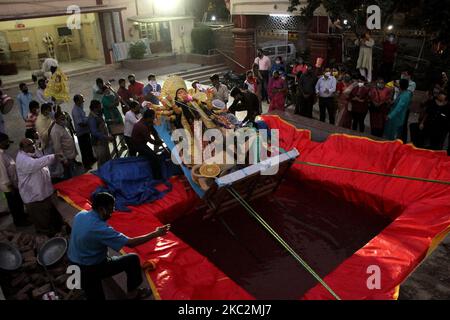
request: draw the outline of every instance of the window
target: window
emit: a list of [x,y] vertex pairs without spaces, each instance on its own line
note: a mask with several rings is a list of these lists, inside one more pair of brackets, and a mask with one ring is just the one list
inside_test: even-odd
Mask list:
[[279,46],[278,48],[277,46],[278,53],[279,55],[283,55],[287,53],[289,48],[286,46]]
[[276,55],[275,48],[276,47],[268,47],[270,48],[265,48],[263,49],[266,55],[268,56],[272,56]]
[[140,38],[146,38],[150,40],[148,41],[156,41],[156,37],[155,34],[156,34],[155,30],[154,23],[141,23],[139,24],[140,28]]

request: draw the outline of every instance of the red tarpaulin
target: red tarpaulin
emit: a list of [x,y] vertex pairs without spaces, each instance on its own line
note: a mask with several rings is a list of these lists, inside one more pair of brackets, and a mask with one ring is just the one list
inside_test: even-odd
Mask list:
[[[398,286],[438,244],[450,230],[450,186],[446,185],[384,177],[295,164],[289,174],[289,181],[300,184],[310,184],[332,193],[335,198],[342,199],[359,208],[361,214],[372,212],[383,215],[392,222],[352,255],[324,275],[324,280],[343,299],[394,299],[398,297]],[[442,152],[419,150],[399,142],[377,142],[369,139],[337,134],[330,136],[325,143],[311,142],[309,131],[299,130],[276,116],[263,116],[270,129],[280,129],[280,147],[286,150],[297,148],[300,152],[299,160],[341,167],[432,179],[450,181],[450,159]],[[169,235],[126,252],[137,252],[143,261],[158,257],[157,270],[147,273],[158,299],[252,299],[257,297],[231,279],[205,256],[199,253],[188,241],[184,242],[170,231]],[[184,185],[178,178],[174,178],[172,191],[162,199],[149,204],[131,208],[131,213],[115,213],[109,222],[113,227],[129,236],[141,235],[165,223],[173,223],[194,214],[193,209],[199,201],[193,193],[185,191]],[[102,183],[95,175],[86,175],[55,185],[64,198],[79,208],[90,209],[89,196]],[[332,299],[332,297],[319,283],[297,298],[305,299]],[[367,282],[369,277],[368,270],[369,266],[378,266],[381,272],[381,289],[368,289]]]

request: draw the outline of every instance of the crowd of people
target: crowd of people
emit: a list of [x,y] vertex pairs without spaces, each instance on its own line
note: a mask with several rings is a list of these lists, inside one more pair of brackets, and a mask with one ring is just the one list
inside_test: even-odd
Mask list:
[[374,42],[368,31],[355,42],[360,48],[357,65],[354,70],[347,70],[340,66],[326,67],[316,64],[307,63],[301,58],[297,59],[292,69],[285,65],[281,57],[276,57],[275,64],[271,64],[270,59],[264,54],[263,50],[259,50],[252,69],[247,72],[243,90],[256,94],[260,101],[267,101],[269,105],[269,112],[276,110],[284,111],[289,104],[288,95],[295,106],[294,113],[305,117],[313,118],[314,105],[318,103],[320,121],[324,122],[328,119],[330,124],[366,133],[366,117],[370,116],[370,135],[390,140],[401,139],[404,143],[411,142],[417,147],[435,150],[442,150],[450,129],[449,107],[448,94],[449,90],[447,74],[443,72],[441,78],[433,83],[427,98],[421,105],[419,122],[409,124],[410,110],[416,89],[413,69],[405,69],[396,78],[393,72],[393,68],[397,52],[397,46],[394,34],[389,35],[383,43],[383,53],[382,62],[376,73],[376,77],[372,79],[374,73],[372,65],[372,49]]

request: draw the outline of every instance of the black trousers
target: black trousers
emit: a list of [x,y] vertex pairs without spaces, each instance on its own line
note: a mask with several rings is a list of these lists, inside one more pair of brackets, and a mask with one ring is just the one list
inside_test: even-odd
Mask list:
[[443,150],[445,141],[449,132],[448,128],[441,126],[437,124],[432,127],[427,127],[422,130],[420,130],[418,123],[414,123],[410,125],[411,140],[416,147],[423,148],[427,148],[433,150]]
[[392,79],[392,75],[394,63],[391,63],[383,62],[381,68],[381,75],[386,83],[390,82]]
[[420,148],[424,148],[426,143],[425,141],[425,137],[426,138],[423,130],[420,130],[419,125],[419,123],[413,123],[409,125],[410,129],[411,141],[416,147]]
[[371,128],[371,135],[378,137],[383,137],[384,130],[383,129],[375,128]]
[[137,289],[142,282],[142,273],[138,255],[134,254],[127,254],[122,256],[117,256],[107,259],[103,262],[97,265],[87,266],[79,266],[81,271],[81,284],[82,288],[85,292],[87,300],[105,300],[105,297],[102,285],[102,279],[108,278],[125,271],[127,278],[127,288],[128,292]]
[[297,112],[302,116],[310,118],[313,118],[313,114],[314,98],[315,100],[314,94],[312,94],[307,97],[303,96],[303,94],[299,94],[296,107],[296,114]]
[[261,93],[262,101],[267,100],[268,100],[268,91],[269,75],[269,71],[260,71],[261,75],[263,78],[263,80],[261,86]]
[[134,146],[135,150],[139,153],[139,156],[147,158],[150,163],[151,169],[152,169],[153,177],[156,180],[161,180],[162,176],[160,160],[157,154],[151,149],[146,145],[136,146],[137,145]]
[[135,157],[137,153],[132,143],[131,137],[124,136],[124,138],[128,148],[128,153],[130,157]]
[[335,124],[335,120],[336,108],[335,101],[333,97],[329,97],[325,98],[320,97],[319,100],[320,117],[320,121],[325,122],[326,118],[326,114],[328,111],[329,122],[334,125]]
[[364,121],[366,117],[367,113],[363,113],[355,112],[352,111],[351,113],[352,121],[352,130],[356,130],[355,131],[359,129],[360,132],[364,133],[365,129],[365,125]]
[[84,167],[89,167],[93,164],[94,164],[96,160],[93,153],[91,138],[89,133],[85,134],[78,136],[77,135],[79,146],[81,153],[82,160]]
[[13,221],[15,225],[19,225],[25,222],[27,217],[24,210],[24,205],[18,190],[12,190],[14,191],[4,193],[6,198],[9,209],[10,212],[13,218]]

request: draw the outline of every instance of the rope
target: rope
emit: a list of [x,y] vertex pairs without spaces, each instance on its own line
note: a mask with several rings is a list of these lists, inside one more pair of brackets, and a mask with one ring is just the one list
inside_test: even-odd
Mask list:
[[[361,173],[380,176],[395,178],[408,180],[440,184],[446,185],[450,185],[450,181],[445,181],[441,180],[424,178],[409,176],[401,175],[386,173],[372,171],[359,169],[348,168],[330,165],[321,164],[317,163],[297,160],[293,164],[307,165],[308,166],[324,168],[337,170],[357,173]],[[282,153],[286,153],[287,151],[280,147],[279,148]]]
[[339,296],[332,290],[318,274],[302,259],[281,237],[248,203],[231,187],[226,188],[232,196],[247,210],[249,214],[255,218],[278,242],[281,246],[289,252],[297,262],[298,262],[319,282],[323,285],[328,292],[337,300],[341,300]]
[[400,175],[386,173],[364,170],[348,168],[329,165],[320,164],[311,162],[301,161],[298,160],[293,163],[297,164],[310,166],[324,168],[337,170],[357,173],[361,173],[374,175],[388,177],[408,180],[424,182],[440,184],[446,185],[450,185],[450,181],[445,181],[441,180],[431,179],[416,177]]

